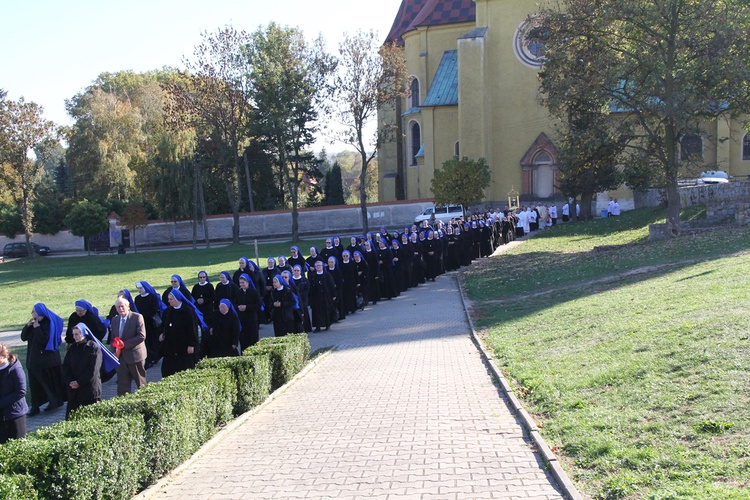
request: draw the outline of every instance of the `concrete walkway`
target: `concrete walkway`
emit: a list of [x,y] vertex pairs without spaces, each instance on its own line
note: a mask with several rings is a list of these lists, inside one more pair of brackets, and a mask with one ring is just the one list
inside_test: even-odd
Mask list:
[[447,275],[391,301],[379,302],[333,326],[330,332],[310,334],[313,349],[336,345],[318,364],[257,411],[241,417],[204,446],[192,459],[143,493],[138,498],[171,499],[216,499],[343,498],[420,499],[497,498],[550,499],[563,497],[498,388],[494,384],[473,341],[454,277]]

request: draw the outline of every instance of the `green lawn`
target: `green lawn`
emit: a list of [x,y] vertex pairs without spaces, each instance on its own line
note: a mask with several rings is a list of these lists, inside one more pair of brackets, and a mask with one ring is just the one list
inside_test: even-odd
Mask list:
[[[731,227],[719,232],[656,243],[647,243],[647,224],[665,218],[661,210],[637,210],[617,218],[570,224],[544,232],[498,258],[486,260],[464,274],[476,324],[497,356],[497,360],[581,491],[594,498],[692,498],[709,499],[750,498],[750,307],[750,229]],[[600,245],[625,245],[608,251],[591,251]]]
[[[171,274],[180,274],[190,290],[197,281],[197,273],[201,270],[206,270],[212,282],[217,283],[219,272],[225,270],[232,274],[238,267],[238,258],[245,256],[254,260],[255,254],[253,245],[234,245],[214,249],[176,250],[130,253],[123,255],[96,255],[81,257],[44,257],[33,259],[21,259],[0,264],[0,331],[19,329],[28,321],[33,304],[43,302],[53,311],[65,319],[73,312],[75,301],[82,298],[98,307],[101,315],[106,315],[114,301],[119,290],[126,287],[135,295],[135,281],[146,280],[160,293],[168,288]],[[290,243],[259,244],[260,266],[264,267],[268,256],[289,255]],[[320,246],[323,240],[297,244],[304,255],[308,255],[308,249],[313,244]]]

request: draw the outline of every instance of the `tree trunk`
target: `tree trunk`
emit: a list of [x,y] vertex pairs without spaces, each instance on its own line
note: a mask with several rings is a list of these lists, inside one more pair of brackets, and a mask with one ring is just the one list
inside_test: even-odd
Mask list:
[[249,168],[249,164],[246,151],[243,154],[243,158],[244,168],[246,179],[247,189],[248,193],[249,207],[250,212],[255,212],[254,205],[254,199],[252,189],[252,181]]
[[210,248],[210,240],[207,221],[207,217],[205,201],[203,184],[201,178],[199,178],[199,198],[201,210],[203,227],[204,236],[205,240],[206,248]]
[[192,231],[193,247],[194,251],[197,247],[197,229],[198,207],[198,181],[197,162],[193,159],[193,201],[192,199],[193,210]]
[[666,187],[667,199],[667,232],[671,237],[679,236],[681,232],[680,220],[681,202],[678,191],[677,180],[668,180]]
[[362,166],[360,176],[360,184],[359,189],[361,214],[362,220],[363,234],[365,234],[369,231],[368,220],[366,190],[366,183],[368,163],[366,157],[366,153],[363,149],[361,152]]
[[[591,212],[591,204],[593,197],[594,193],[588,192],[581,194],[581,198],[580,203],[581,211],[580,220],[589,220],[593,219],[593,215]],[[572,208],[572,210],[575,210],[575,203]]]

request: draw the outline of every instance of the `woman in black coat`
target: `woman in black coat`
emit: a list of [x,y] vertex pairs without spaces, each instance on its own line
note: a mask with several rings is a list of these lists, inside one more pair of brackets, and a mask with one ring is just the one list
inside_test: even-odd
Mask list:
[[161,345],[158,339],[162,329],[162,314],[166,307],[160,297],[149,283],[145,281],[138,281],[135,285],[139,293],[134,300],[138,312],[143,316],[146,333],[146,340],[147,356],[145,367],[147,369],[155,365],[162,356],[161,349]]
[[297,301],[290,287],[286,284],[284,279],[281,274],[278,274],[272,279],[273,287],[270,293],[270,306],[271,308],[270,317],[274,327],[274,336],[277,337],[285,336],[294,331],[294,310],[298,305]]
[[31,394],[31,409],[28,416],[39,414],[41,405],[49,401],[49,405],[44,411],[50,411],[60,407],[66,398],[62,380],[61,359],[59,349],[62,339],[63,319],[48,309],[43,303],[37,303],[32,310],[32,317],[21,332],[21,340],[28,342],[26,367],[29,375],[29,387]]
[[403,252],[400,245],[400,242],[395,238],[391,240],[392,266],[394,281],[394,288],[397,295],[406,290],[404,283],[404,262]]
[[238,315],[241,327],[240,336],[240,341],[241,351],[255,344],[259,341],[259,315],[262,310],[262,300],[251,279],[247,274],[243,274],[239,279],[240,283],[234,302],[235,309],[238,311]]
[[214,314],[214,318],[208,332],[208,350],[207,355],[210,357],[229,357],[238,355],[238,347],[240,344],[240,324],[237,312],[232,303],[229,299],[223,297],[220,301],[217,309]]
[[425,283],[424,271],[426,266],[423,256],[423,247],[418,235],[422,233],[412,232],[409,237],[412,248],[413,256],[413,261],[411,282],[413,287],[416,287],[420,284]]
[[441,242],[440,242],[434,238],[434,233],[432,230],[428,230],[426,239],[422,243],[424,254],[424,258],[426,266],[425,271],[425,279],[435,281],[435,279],[440,273],[439,265],[440,265]]
[[170,293],[174,290],[178,290],[185,299],[195,305],[195,300],[192,295],[188,290],[186,285],[180,275],[176,275],[172,275],[170,280],[171,286],[164,291],[162,295],[162,302],[166,304],[169,302],[168,297]]
[[63,380],[67,390],[66,420],[72,412],[82,406],[93,404],[101,400],[102,392],[102,381],[100,375],[102,363],[102,354],[99,344],[95,341],[92,333],[85,324],[81,322],[72,328],[74,343],[68,347],[63,364]]
[[192,288],[192,295],[195,300],[195,305],[201,312],[205,318],[210,318],[213,312],[215,300],[215,289],[213,285],[209,280],[206,271],[199,271],[198,276],[198,283]]
[[356,267],[356,280],[357,296],[362,296],[362,304],[359,309],[364,309],[364,306],[368,304],[369,298],[369,267],[361,252],[355,250],[354,255],[354,260]]
[[409,239],[409,235],[405,232],[401,234],[401,250],[402,254],[401,258],[403,270],[403,289],[404,291],[413,286],[412,280],[413,276],[414,250],[412,245]]
[[398,292],[395,287],[395,279],[393,271],[393,255],[388,246],[386,238],[381,238],[378,242],[379,247],[377,251],[378,261],[382,280],[380,282],[380,297],[389,300],[398,296]]
[[199,330],[203,326],[194,305],[183,296],[179,290],[173,290],[167,295],[170,306],[163,314],[163,331],[159,338],[164,355],[161,370],[163,378],[178,372],[194,368],[196,360],[197,349],[199,344]]
[[314,332],[319,332],[324,327],[327,331],[330,327],[333,308],[336,307],[336,291],[333,279],[324,269],[323,261],[316,261],[315,266],[312,273],[308,279],[310,283],[310,303],[312,311],[312,325],[315,327]]
[[293,269],[295,265],[299,265],[302,269],[304,274],[307,268],[307,264],[298,247],[296,246],[290,246],[290,256],[287,260],[287,262],[292,269]]
[[446,272],[456,270],[460,267],[459,254],[459,242],[457,237],[455,234],[453,226],[447,225],[445,238],[447,242],[446,254],[444,259]]
[[107,332],[107,328],[99,316],[98,310],[91,305],[88,301],[82,299],[75,301],[75,312],[69,316],[65,337],[66,343],[70,344],[74,342],[72,335],[72,328],[79,323],[83,322],[96,337],[103,342]]
[[357,274],[356,263],[352,260],[350,252],[347,250],[342,251],[342,258],[340,265],[343,281],[341,292],[341,304],[345,313],[350,314],[354,314],[357,308],[356,304],[357,290]]
[[369,268],[368,281],[368,287],[369,299],[374,305],[380,300],[380,283],[381,279],[380,274],[380,267],[377,253],[375,251],[370,240],[366,240],[364,243],[364,251],[362,254]]
[[214,295],[215,295],[214,306],[214,310],[217,311],[222,300],[226,299],[233,303],[238,289],[238,285],[234,283],[227,271],[221,271],[219,277],[219,283],[216,284]]
[[21,364],[15,355],[10,353],[6,345],[0,344],[0,410],[2,417],[0,421],[0,444],[4,444],[10,439],[24,438],[26,434],[26,415],[28,411],[26,400],[26,378]]
[[308,279],[304,275],[302,266],[296,264],[293,268],[292,280],[296,287],[299,301],[300,309],[299,309],[302,321],[302,330],[306,332],[312,332],[312,327],[309,309],[309,300],[310,284]]
[[338,317],[336,318],[332,318],[332,322],[345,319],[345,312],[343,308],[343,274],[338,264],[338,260],[332,255],[328,257],[326,269],[325,270],[333,279],[335,287],[335,295],[338,299],[335,305],[338,314],[333,315]]

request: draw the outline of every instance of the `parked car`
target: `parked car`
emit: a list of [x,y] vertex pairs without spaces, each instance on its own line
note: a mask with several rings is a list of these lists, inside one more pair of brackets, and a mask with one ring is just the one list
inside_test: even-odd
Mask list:
[[[4,246],[3,253],[3,257],[25,257],[29,256],[27,247],[25,242],[23,243],[9,243]],[[43,246],[32,242],[31,245],[32,250],[38,255],[45,256],[49,254],[51,250],[48,246]]]
[[729,178],[727,172],[720,170],[709,170],[701,173],[698,177],[698,184],[710,184],[729,183]]
[[460,217],[464,215],[463,205],[450,205],[448,206],[435,206],[428,208],[420,214],[415,217],[415,224],[419,225],[422,221],[427,220],[429,221],[433,219],[442,221],[447,224],[451,219]]

